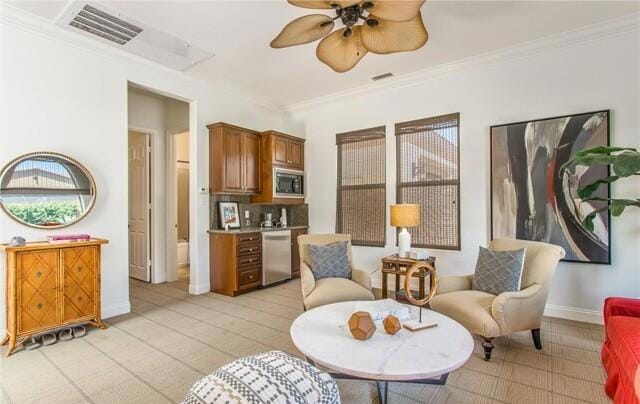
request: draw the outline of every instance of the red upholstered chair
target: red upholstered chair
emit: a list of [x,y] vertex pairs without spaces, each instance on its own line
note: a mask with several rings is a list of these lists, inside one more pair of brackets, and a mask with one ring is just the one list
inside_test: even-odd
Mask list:
[[640,299],[611,297],[605,300],[604,314],[605,330],[606,335],[601,354],[602,362],[607,374],[605,389],[606,393],[617,404],[640,404]]

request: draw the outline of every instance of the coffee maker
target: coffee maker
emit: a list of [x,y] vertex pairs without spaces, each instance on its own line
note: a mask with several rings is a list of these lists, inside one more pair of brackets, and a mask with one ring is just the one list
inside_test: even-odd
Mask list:
[[272,213],[265,213],[265,220],[261,223],[261,227],[268,228],[274,227],[273,226],[273,222]]

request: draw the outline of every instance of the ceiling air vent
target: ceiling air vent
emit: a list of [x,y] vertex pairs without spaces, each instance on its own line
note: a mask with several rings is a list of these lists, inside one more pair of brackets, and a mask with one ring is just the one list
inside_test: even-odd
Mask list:
[[69,25],[98,36],[121,45],[125,44],[142,32],[142,28],[129,23],[108,13],[86,4],[75,16],[69,23]]
[[[134,19],[116,10],[120,4],[114,1],[110,6],[115,7],[115,10],[107,7],[100,3],[79,0],[70,2],[68,6],[57,21],[58,25],[92,39],[109,45],[177,70],[185,70],[198,63],[213,56],[213,54],[176,36]],[[153,10],[154,4],[147,2],[149,10]]]
[[376,81],[382,80],[393,76],[393,74],[389,72],[382,74],[372,77],[371,76],[371,80]]

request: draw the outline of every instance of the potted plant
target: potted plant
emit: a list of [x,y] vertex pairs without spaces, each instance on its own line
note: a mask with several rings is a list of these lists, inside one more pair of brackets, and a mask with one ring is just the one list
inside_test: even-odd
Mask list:
[[627,199],[605,198],[592,195],[602,185],[609,184],[624,178],[634,176],[640,175],[640,152],[636,149],[632,148],[614,147],[596,147],[576,152],[572,158],[562,166],[559,172],[561,176],[567,171],[575,171],[577,167],[582,166],[609,165],[613,174],[597,180],[578,189],[577,194],[581,202],[596,201],[606,202],[606,206],[594,210],[588,214],[583,219],[583,224],[588,230],[593,231],[594,227],[593,220],[600,211],[610,210],[613,216],[620,216],[624,211],[627,206],[631,206],[640,207],[640,199]]

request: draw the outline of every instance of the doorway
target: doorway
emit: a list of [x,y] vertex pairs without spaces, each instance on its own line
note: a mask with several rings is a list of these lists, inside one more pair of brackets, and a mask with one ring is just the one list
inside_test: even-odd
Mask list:
[[177,239],[176,252],[177,277],[176,281],[188,289],[189,282],[190,262],[189,249],[189,173],[190,169],[189,148],[189,132],[183,132],[173,136],[174,147],[175,151],[176,202],[175,206]]
[[[132,233],[130,245],[130,276],[134,278],[153,283],[176,282],[180,271],[180,280],[185,283],[178,286],[188,290],[191,270],[189,253],[189,222],[190,218],[189,205],[190,180],[189,157],[190,103],[129,83],[128,92],[128,128],[130,132],[146,134],[147,139],[146,146],[152,153],[147,154],[145,184],[142,183],[141,174],[131,180],[129,192],[129,204],[136,202],[132,198],[142,198],[140,188],[144,184],[144,193],[147,197],[146,234],[146,260],[148,264],[144,271],[140,264],[144,259],[139,251],[144,235],[140,232]],[[130,171],[136,174],[137,161],[130,161]],[[139,215],[140,208],[132,205],[131,212]]]
[[150,187],[149,179],[151,174],[150,167],[151,155],[149,134],[129,130],[128,135],[128,188],[129,192],[128,211],[129,267],[130,277],[146,282],[151,282],[150,248],[151,220]]

